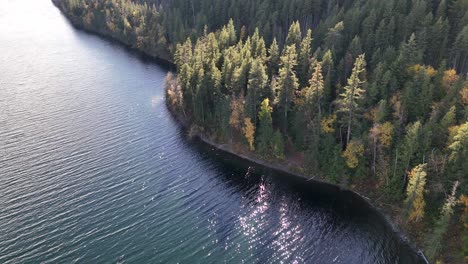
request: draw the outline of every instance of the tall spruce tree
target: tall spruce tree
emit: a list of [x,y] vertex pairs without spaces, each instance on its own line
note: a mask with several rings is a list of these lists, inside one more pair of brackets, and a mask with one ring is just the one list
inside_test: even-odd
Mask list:
[[308,29],[306,36],[302,39],[299,50],[298,55],[298,62],[297,73],[300,87],[302,88],[306,86],[309,78],[309,72],[311,56],[312,31],[312,30]]
[[283,132],[286,132],[288,128],[288,114],[290,110],[295,97],[295,92],[299,89],[299,84],[294,69],[297,64],[297,55],[295,45],[291,45],[286,47],[281,58],[281,66],[279,70],[278,85],[279,94],[278,103],[280,108],[282,112],[281,117],[281,123]]
[[271,150],[271,142],[273,135],[272,119],[271,115],[273,110],[271,106],[268,98],[265,98],[261,104],[260,110],[258,114],[259,121],[257,141],[257,149],[260,154],[265,157],[268,157],[269,153]]

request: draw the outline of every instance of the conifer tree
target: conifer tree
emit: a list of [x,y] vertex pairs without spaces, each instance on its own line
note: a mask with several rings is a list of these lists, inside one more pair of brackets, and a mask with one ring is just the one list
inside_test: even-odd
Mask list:
[[278,85],[279,95],[279,105],[282,111],[281,118],[283,131],[287,131],[288,121],[288,113],[291,109],[291,105],[294,99],[296,90],[298,90],[299,85],[294,68],[297,64],[297,58],[296,49],[294,45],[286,46],[283,57],[281,55],[281,67],[279,71]]
[[322,65],[320,62],[316,61],[313,67],[313,72],[311,77],[309,80],[309,86],[305,90],[305,95],[308,107],[310,107],[317,111],[318,117],[320,121],[322,110],[322,100],[324,92],[324,82],[322,72]]
[[299,49],[302,37],[302,35],[299,22],[297,21],[296,21],[292,23],[289,29],[285,44],[286,48],[288,46],[294,45],[296,50],[298,50]]
[[332,50],[327,50],[322,58],[322,67],[324,75],[324,86],[323,105],[325,109],[328,108],[329,102],[331,102],[334,95],[334,91],[332,90],[333,74],[334,65],[333,58],[331,51]]
[[268,51],[269,51],[268,63],[269,67],[269,75],[270,77],[277,74],[278,72],[280,61],[280,51],[275,37],[272,42]]
[[395,69],[397,69],[398,79],[400,80],[404,80],[406,75],[407,68],[412,65],[419,64],[422,59],[422,54],[419,48],[418,49],[418,44],[416,40],[416,36],[413,32],[408,40],[408,41],[403,43],[401,48],[400,53],[395,63]]
[[227,27],[227,31],[229,38],[229,40],[228,45],[230,46],[236,44],[237,40],[236,29],[235,31],[234,22],[232,18],[231,18],[228,23]]
[[261,102],[261,98],[269,97],[267,90],[268,80],[268,76],[266,72],[266,69],[261,59],[254,59],[251,67],[249,73],[247,87],[246,106],[247,110],[247,114],[256,125],[257,121],[258,106]]
[[264,63],[266,60],[266,56],[267,56],[266,52],[266,48],[264,39],[260,36],[258,29],[259,28],[256,28],[253,35],[251,39],[251,53],[252,57],[260,60]]
[[412,163],[413,165],[418,158],[416,154],[419,153],[420,147],[420,140],[422,133],[422,126],[420,121],[416,121],[418,122],[413,123],[408,126],[406,130],[406,134],[403,139],[400,143],[398,150],[399,155],[395,163],[401,162],[398,168],[398,175],[393,175],[397,177],[404,174],[403,184],[405,184],[407,179],[407,175],[406,173],[409,169]]
[[449,155],[450,161],[451,161],[455,163],[461,163],[464,167],[468,167],[468,163],[466,162],[468,159],[468,122],[466,122],[458,128],[457,131],[456,135],[453,137],[452,142],[448,147],[448,148],[450,152],[450,157]]
[[457,68],[460,72],[467,72],[468,70],[468,25],[465,25],[461,31],[459,33],[456,38],[454,45],[452,65]]
[[348,78],[348,83],[344,90],[340,95],[340,99],[338,101],[340,107],[339,112],[343,113],[342,123],[346,125],[347,129],[346,144],[348,144],[351,138],[352,128],[353,124],[355,120],[356,113],[359,109],[360,106],[359,103],[363,96],[365,92],[363,85],[365,81],[364,77],[366,64],[364,54],[361,54],[356,60],[350,78]]
[[325,42],[325,46],[331,49],[335,54],[340,52],[340,51],[342,44],[343,38],[344,24],[342,20],[334,25],[334,27],[328,29],[326,36]]
[[284,158],[284,144],[282,136],[280,131],[276,130],[273,134],[273,136],[271,140],[273,142],[271,142],[273,154],[275,158],[280,159]]
[[201,45],[196,45],[194,50],[193,67],[193,73],[191,76],[190,84],[191,84],[190,90],[194,93],[193,100],[193,108],[192,110],[194,114],[195,122],[198,124],[203,124],[205,120],[205,111],[204,98],[206,95],[207,89],[206,91],[206,86],[203,85],[203,80],[205,76],[205,71],[203,67],[202,54],[202,49]]
[[306,87],[309,76],[309,69],[311,53],[312,34],[312,30],[308,29],[306,36],[302,39],[299,50],[298,55],[298,68],[297,73],[299,81],[300,86],[301,88]]
[[273,110],[271,106],[268,98],[265,98],[261,104],[260,110],[258,114],[259,121],[257,141],[257,145],[258,145],[257,149],[262,156],[267,157],[271,148],[271,140],[273,136],[272,118],[271,115]]
[[436,256],[439,254],[443,246],[443,238],[449,227],[450,221],[452,216],[454,212],[454,208],[457,202],[456,198],[456,194],[459,183],[457,180],[453,185],[452,190],[450,194],[447,198],[442,208],[441,207],[440,215],[435,224],[435,227],[431,233],[427,237],[425,245],[426,247],[425,254],[431,261],[435,261]]

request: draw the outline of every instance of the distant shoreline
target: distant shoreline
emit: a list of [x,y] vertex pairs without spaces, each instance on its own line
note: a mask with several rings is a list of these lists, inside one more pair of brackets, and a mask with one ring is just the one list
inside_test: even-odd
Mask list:
[[99,30],[91,29],[86,28],[81,24],[67,16],[65,12],[60,7],[58,4],[58,0],[51,0],[54,5],[59,9],[61,13],[71,24],[74,28],[81,30],[90,34],[98,36],[106,39],[112,42],[117,43],[132,51],[142,55],[154,61],[159,65],[164,67],[174,72],[177,66],[169,59],[162,58],[162,57],[155,54],[152,54],[144,50],[138,48],[129,43],[127,43],[120,39],[116,38],[112,36],[107,32]]

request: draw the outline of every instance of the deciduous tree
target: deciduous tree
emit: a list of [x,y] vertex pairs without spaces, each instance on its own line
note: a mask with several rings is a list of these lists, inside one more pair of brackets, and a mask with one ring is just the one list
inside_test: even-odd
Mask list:
[[255,131],[255,127],[250,118],[248,117],[246,117],[244,123],[243,132],[246,139],[248,141],[249,147],[251,151],[255,150],[254,144],[255,142],[255,137],[254,139]]
[[407,196],[405,201],[406,207],[406,214],[409,221],[420,221],[425,213],[425,205],[424,194],[426,182],[426,164],[420,164],[412,169],[409,173],[409,182],[406,191]]

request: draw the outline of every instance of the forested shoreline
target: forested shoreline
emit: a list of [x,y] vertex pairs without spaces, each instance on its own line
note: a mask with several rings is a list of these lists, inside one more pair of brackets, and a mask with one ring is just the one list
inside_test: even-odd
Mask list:
[[109,36],[152,56],[174,62],[177,68],[177,75],[170,74],[167,79],[167,97],[169,108],[191,125],[191,133],[203,135],[220,144],[227,144],[235,152],[278,164],[288,164],[298,172],[359,191],[390,208],[397,222],[417,240],[430,260],[459,261],[466,259],[468,247],[467,229],[468,119],[468,3],[460,0],[430,1],[426,0],[364,1],[301,1],[289,2],[265,0],[248,5],[246,1],[195,0],[191,1],[139,0],[53,0],[73,23],[88,30]]

